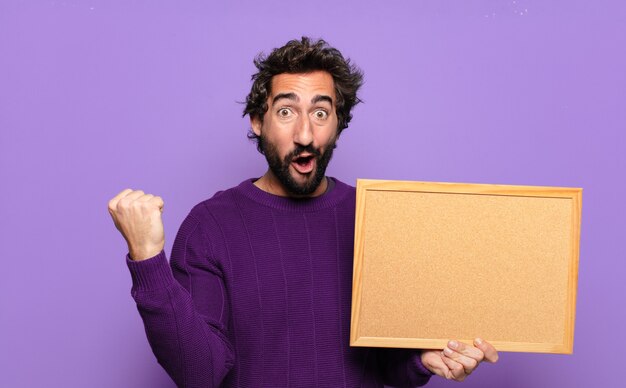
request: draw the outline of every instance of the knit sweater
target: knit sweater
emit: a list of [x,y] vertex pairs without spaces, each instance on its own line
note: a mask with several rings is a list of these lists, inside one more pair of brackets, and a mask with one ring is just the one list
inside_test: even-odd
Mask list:
[[126,257],[133,283],[131,292],[144,323],[149,342],[157,359],[179,387],[350,387],[417,386],[426,384],[432,374],[421,363],[418,350],[349,347],[354,232],[355,188],[331,177],[335,183],[332,190],[315,198],[296,199],[272,195],[257,188],[250,178],[234,188],[216,193],[213,197],[194,206],[181,225],[174,242],[169,265],[164,251],[147,260],[135,262]]

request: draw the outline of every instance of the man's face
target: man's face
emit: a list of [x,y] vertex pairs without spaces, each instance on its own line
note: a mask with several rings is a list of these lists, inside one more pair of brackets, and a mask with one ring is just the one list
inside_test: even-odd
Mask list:
[[251,121],[253,131],[258,135],[271,172],[286,194],[304,196],[321,194],[319,189],[336,143],[338,121],[336,113],[336,98],[332,76],[323,70],[309,73],[289,74],[285,73],[273,77],[271,92],[268,98],[268,109],[264,116],[262,124],[257,118]]

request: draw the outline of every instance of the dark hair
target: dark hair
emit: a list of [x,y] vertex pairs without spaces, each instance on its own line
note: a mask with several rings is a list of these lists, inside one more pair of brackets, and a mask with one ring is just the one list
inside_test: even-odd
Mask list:
[[[246,99],[243,116],[248,115],[261,121],[268,108],[267,101],[268,97],[271,92],[271,84],[273,76],[284,73],[305,73],[320,70],[328,72],[333,78],[336,97],[336,109],[338,120],[338,134],[347,127],[352,117],[351,109],[361,101],[356,94],[363,82],[363,73],[337,50],[321,39],[312,42],[309,37],[302,37],[301,40],[292,40],[282,47],[276,48],[266,57],[261,53],[255,58],[254,63],[258,70],[252,77],[253,84],[251,90]],[[263,153],[258,137],[251,129],[248,134],[248,138],[256,142],[258,151]]]

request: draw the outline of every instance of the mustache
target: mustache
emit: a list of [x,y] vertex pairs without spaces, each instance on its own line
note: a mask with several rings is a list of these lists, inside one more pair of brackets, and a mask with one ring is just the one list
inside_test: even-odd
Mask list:
[[308,153],[314,156],[314,157],[318,157],[321,155],[321,151],[317,148],[313,147],[314,146],[310,144],[306,146],[297,145],[296,148],[285,157],[285,161],[289,162],[298,157],[303,153]]

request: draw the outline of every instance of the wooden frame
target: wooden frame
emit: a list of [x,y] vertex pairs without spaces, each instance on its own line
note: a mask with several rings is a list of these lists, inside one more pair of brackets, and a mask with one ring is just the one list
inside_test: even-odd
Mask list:
[[573,353],[573,344],[581,214],[582,189],[576,188],[366,180],[357,180],[351,346],[363,346],[442,349],[451,338],[471,344],[476,336],[491,342],[499,351],[554,353]]

